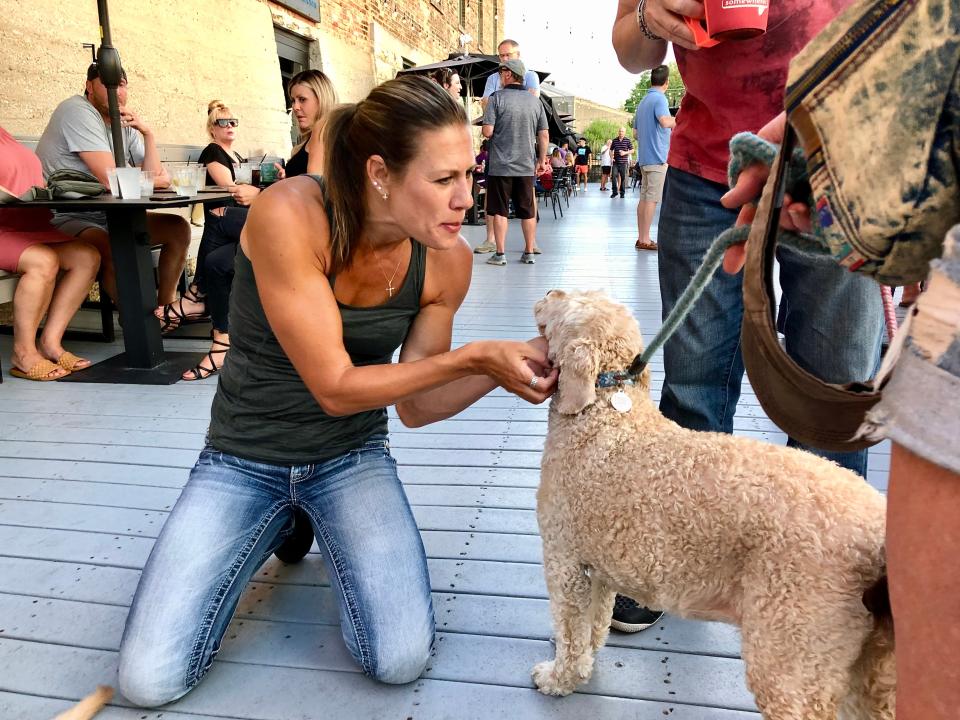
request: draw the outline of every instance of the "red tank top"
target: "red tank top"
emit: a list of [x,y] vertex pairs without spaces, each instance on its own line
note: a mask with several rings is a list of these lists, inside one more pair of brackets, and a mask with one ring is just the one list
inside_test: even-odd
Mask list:
[[821,29],[849,4],[851,0],[771,0],[767,33],[751,40],[723,42],[714,47],[691,51],[675,46],[674,51],[686,89],[671,139],[668,161],[670,166],[712,181],[727,184],[728,142],[734,134],[744,131],[755,132],[783,110],[784,89],[790,61]]

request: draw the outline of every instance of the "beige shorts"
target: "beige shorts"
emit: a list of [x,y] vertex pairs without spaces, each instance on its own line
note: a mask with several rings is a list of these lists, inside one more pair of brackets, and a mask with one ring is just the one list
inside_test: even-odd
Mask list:
[[641,166],[642,183],[641,186],[640,201],[660,202],[662,197],[664,182],[668,165],[665,163],[663,164]]

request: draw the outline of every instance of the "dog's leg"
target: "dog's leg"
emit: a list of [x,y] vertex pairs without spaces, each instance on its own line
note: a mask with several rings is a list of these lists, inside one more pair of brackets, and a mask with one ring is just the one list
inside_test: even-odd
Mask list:
[[594,579],[592,583],[591,614],[592,619],[591,636],[591,648],[594,654],[604,645],[609,632],[613,609],[616,597],[616,592],[612,590],[604,583]]
[[581,565],[574,562],[550,562],[545,548],[545,571],[554,626],[556,649],[555,660],[538,663],[532,670],[532,677],[540,692],[550,695],[569,695],[578,684],[588,679],[592,671],[593,653],[591,645],[592,605],[592,582]]

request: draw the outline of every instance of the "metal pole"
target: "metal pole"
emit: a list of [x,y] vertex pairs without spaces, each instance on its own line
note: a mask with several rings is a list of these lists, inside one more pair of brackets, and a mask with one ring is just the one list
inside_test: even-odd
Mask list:
[[119,53],[112,45],[107,0],[98,0],[98,8],[101,43],[97,56],[97,61],[99,77],[107,90],[108,103],[115,161],[116,167],[121,168],[126,166],[125,152],[117,90],[122,80],[123,74]]

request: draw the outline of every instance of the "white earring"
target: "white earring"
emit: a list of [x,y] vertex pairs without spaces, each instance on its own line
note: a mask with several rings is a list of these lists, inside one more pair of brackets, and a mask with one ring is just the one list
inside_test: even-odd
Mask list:
[[375,189],[380,193],[383,200],[387,200],[389,197],[389,193],[383,190],[382,186],[378,182],[374,180],[372,183]]

